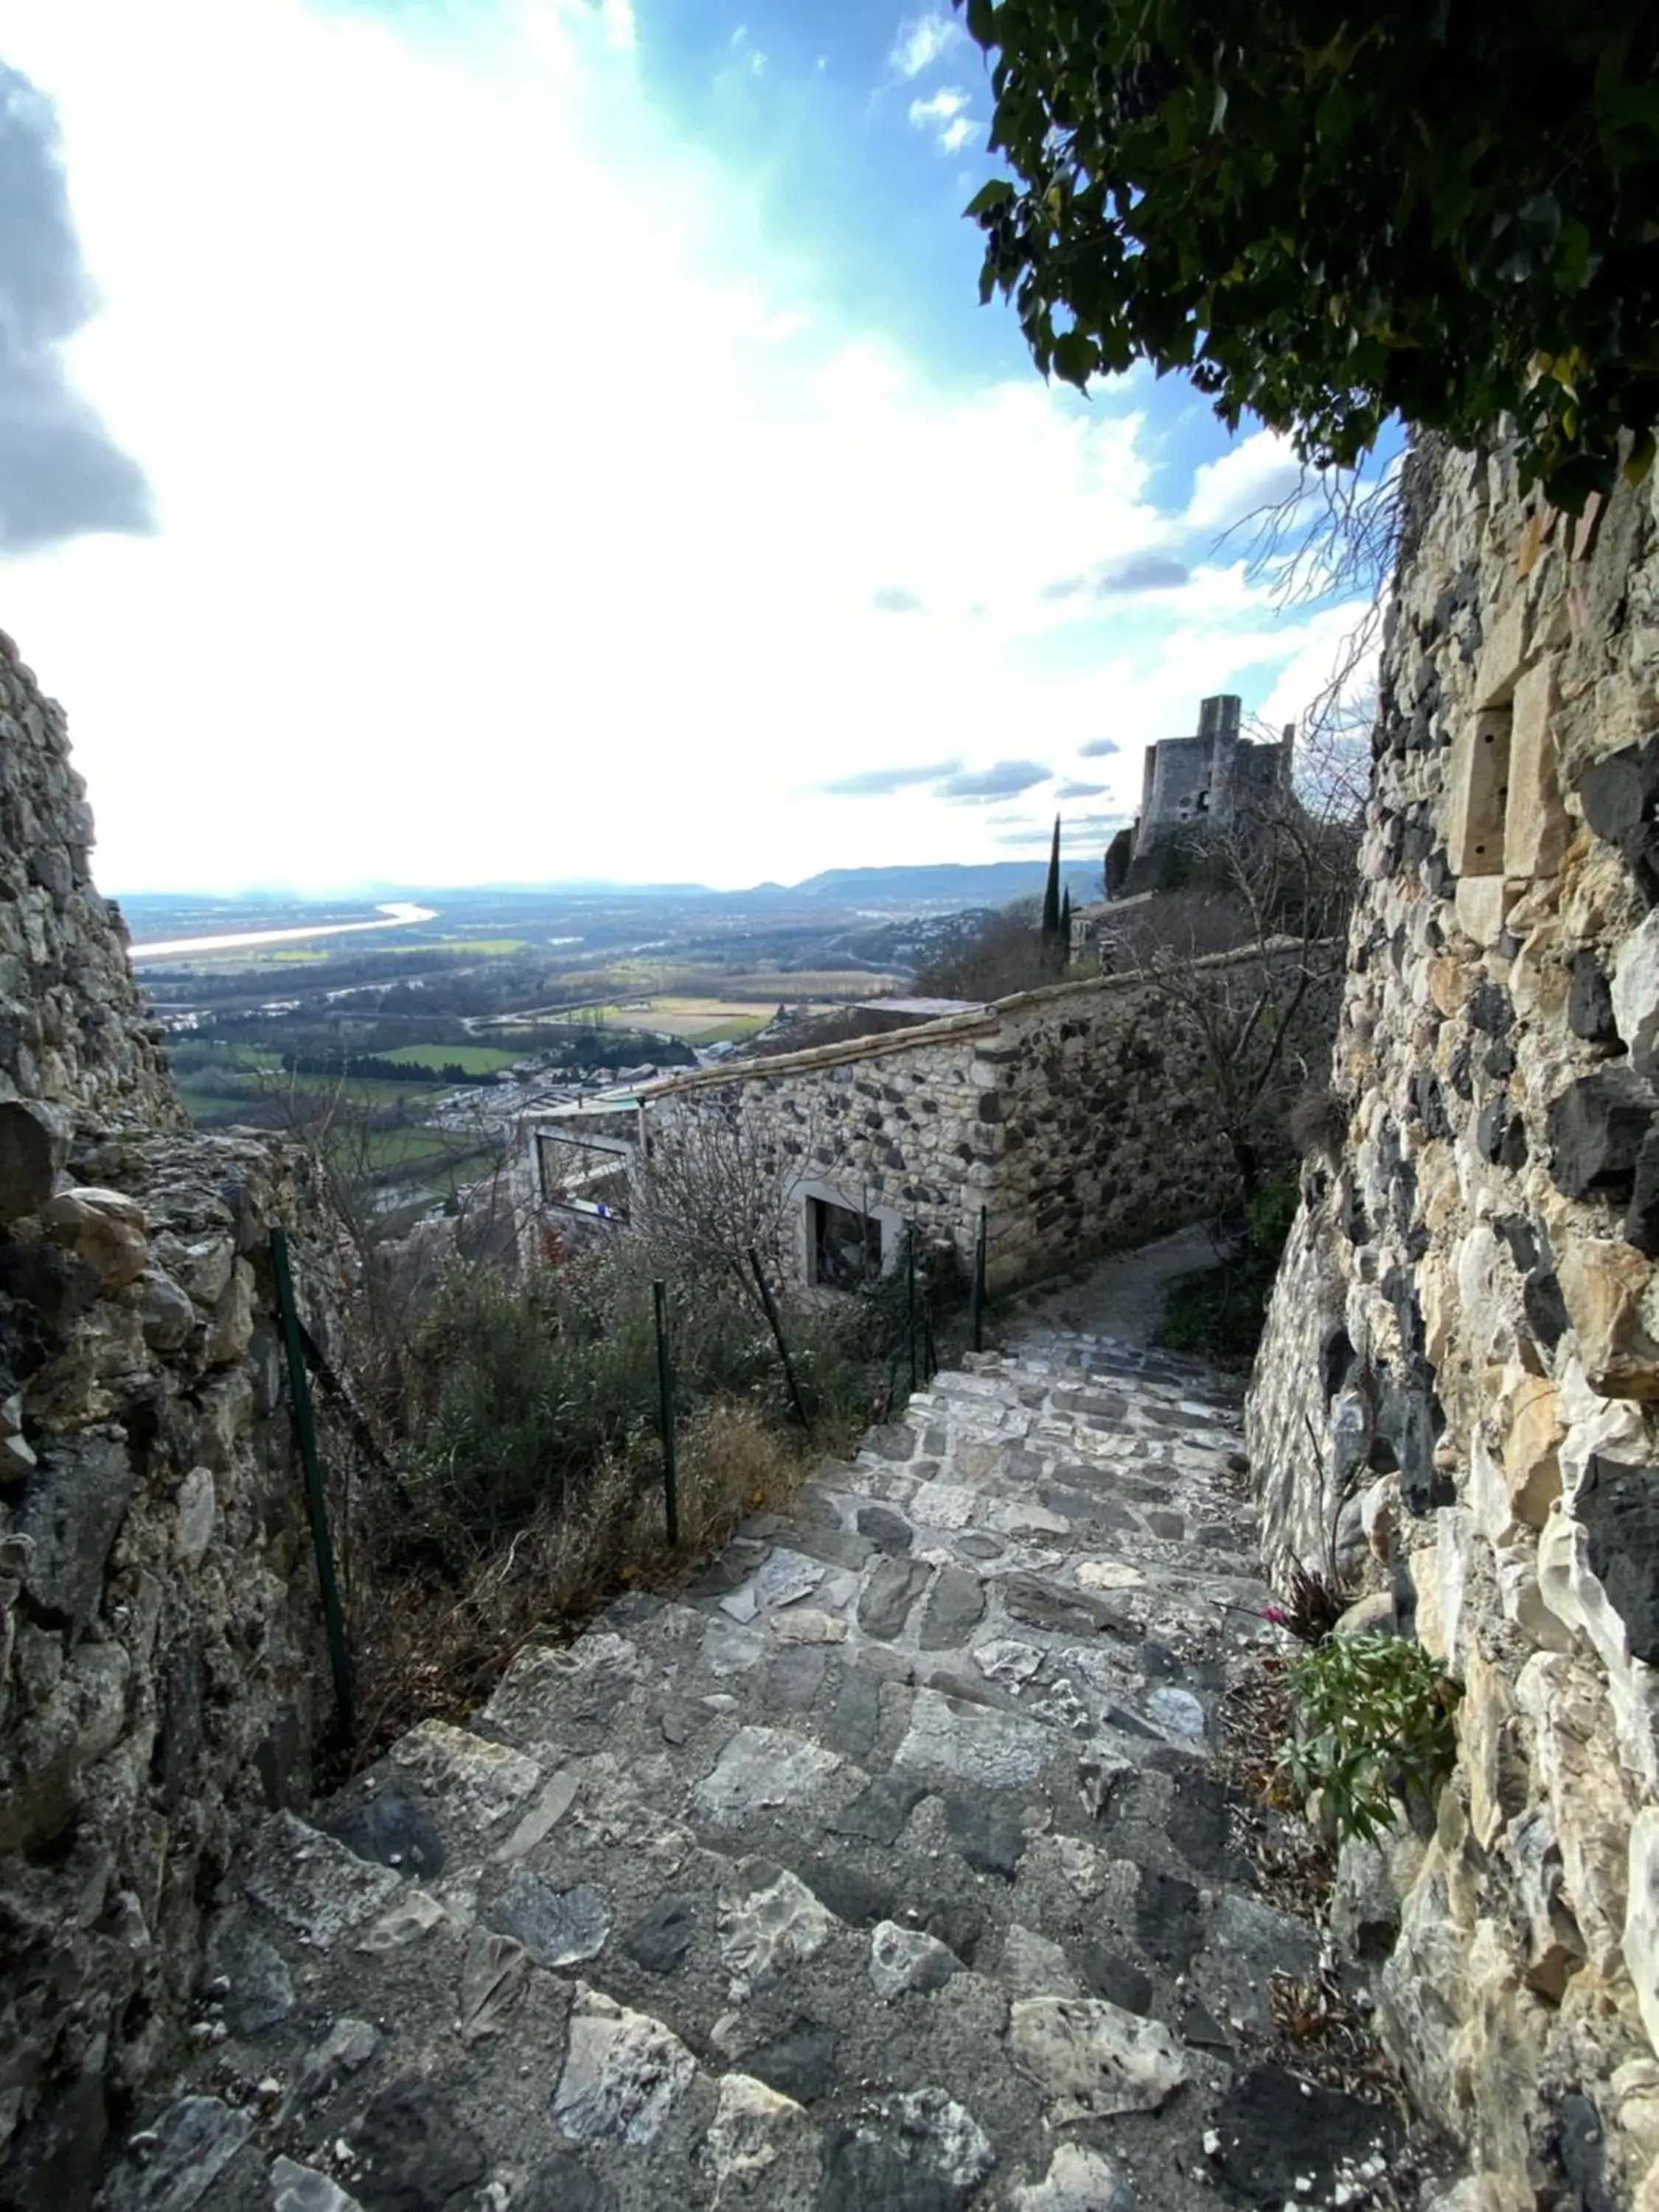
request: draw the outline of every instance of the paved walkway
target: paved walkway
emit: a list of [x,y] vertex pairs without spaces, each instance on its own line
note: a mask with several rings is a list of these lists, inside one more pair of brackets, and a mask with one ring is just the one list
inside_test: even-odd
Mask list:
[[[1169,2212],[1223,2203],[1360,2203],[1378,2115],[1251,2058],[1269,2036],[1268,1977],[1313,1967],[1316,1935],[1256,1896],[1212,1756],[1229,1660],[1262,1635],[1251,1509],[1241,1500],[1236,1387],[1194,1364],[1058,1324],[1068,1291],[1021,1323],[1005,1350],[947,1374],[805,1489],[794,1519],[755,1522],[680,1600],[625,1599],[571,1648],[526,1650],[469,1729],[425,1723],[309,1823],[279,1814],[252,1839],[210,1966],[189,2096],[162,2112],[105,2198],[125,2212],[642,2212],[685,2205],[804,2212]],[[1113,1306],[1115,1290],[1077,1297],[1078,1313]]]

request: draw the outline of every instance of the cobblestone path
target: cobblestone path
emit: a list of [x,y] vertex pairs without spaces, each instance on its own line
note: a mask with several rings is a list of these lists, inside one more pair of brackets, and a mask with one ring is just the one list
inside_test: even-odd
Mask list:
[[1271,1973],[1312,1967],[1316,1933],[1261,1900],[1235,1844],[1212,1747],[1230,1658],[1263,1634],[1250,1510],[1240,1495],[1237,1389],[1197,1365],[1039,1321],[964,1372],[944,1372],[848,1464],[826,1464],[791,1517],[752,1523],[680,1601],[628,1597],[569,1649],[526,1649],[468,1729],[425,1723],[308,1822],[279,1814],[252,1838],[216,1942],[187,2090],[138,2136],[105,2194],[111,2212],[641,2212],[691,2205],[793,2212],[1145,2212],[1231,2203],[1346,2203],[1377,2140],[1374,2112],[1251,2059]]

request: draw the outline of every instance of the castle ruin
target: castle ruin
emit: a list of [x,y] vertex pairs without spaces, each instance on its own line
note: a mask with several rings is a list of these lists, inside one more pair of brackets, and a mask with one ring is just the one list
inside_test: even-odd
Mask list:
[[1279,744],[1258,744],[1241,736],[1241,698],[1221,694],[1201,701],[1197,735],[1164,739],[1146,747],[1141,806],[1125,890],[1130,895],[1158,887],[1161,860],[1175,848],[1206,832],[1218,834],[1231,829],[1291,791],[1295,726],[1287,726]]

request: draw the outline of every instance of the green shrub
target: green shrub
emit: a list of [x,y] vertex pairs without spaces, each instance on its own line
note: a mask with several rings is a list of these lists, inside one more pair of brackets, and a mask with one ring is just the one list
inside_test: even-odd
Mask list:
[[[643,1238],[633,1238],[513,1280],[485,1267],[455,1267],[448,1272],[422,1322],[411,1364],[411,1397],[399,1468],[404,1492],[426,1537],[453,1567],[497,1546],[539,1512],[581,1515],[598,1473],[638,1498],[661,1483],[659,1389],[652,1282],[663,1269],[678,1425],[714,1402],[749,1408],[762,1425],[784,1432],[799,1427],[773,1334],[750,1286],[719,1265],[672,1273]],[[780,1317],[815,1439],[832,1447],[872,1417],[872,1345],[882,1335],[878,1310],[853,1300],[845,1310],[783,1304]]]
[[1455,1760],[1455,1739],[1452,1719],[1458,1692],[1439,1666],[1417,1643],[1382,1634],[1337,1635],[1290,1664],[1285,1677],[1294,1711],[1294,1734],[1281,1750],[1279,1771],[1295,1796],[1305,1801],[1318,1792],[1323,1816],[1340,1841],[1352,1838],[1373,1841],[1394,1823],[1394,1797],[1431,1802]]
[[1164,1347],[1203,1357],[1228,1368],[1249,1368],[1260,1344],[1279,1264],[1298,1205],[1298,1183],[1292,1176],[1265,1184],[1248,1203],[1238,1250],[1210,1267],[1177,1279],[1170,1289],[1155,1339]]

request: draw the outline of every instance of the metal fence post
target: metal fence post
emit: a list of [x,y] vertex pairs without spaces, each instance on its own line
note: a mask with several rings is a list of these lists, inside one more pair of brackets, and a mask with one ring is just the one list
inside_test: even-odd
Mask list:
[[653,1283],[659,1393],[659,1414],[664,1468],[665,1510],[667,1540],[672,1549],[678,1545],[678,1522],[672,1380],[665,1311],[665,1285],[661,1279]]
[[757,1250],[752,1245],[748,1250],[748,1256],[765,1313],[775,1340],[795,1415],[805,1431],[811,1426],[783,1331],[780,1316]]
[[341,1730],[347,1741],[355,1735],[355,1692],[351,1664],[334,1563],[300,1322],[295,1302],[286,1232],[275,1225],[268,1235],[293,1407],[295,1426],[302,1463],[314,1552],[317,1562],[325,1626]]
[[917,1316],[916,1310],[915,1235],[914,1223],[906,1228],[906,1261],[907,1279],[906,1300],[907,1340],[910,1391],[914,1395],[918,1387],[918,1372],[916,1343]]
[[971,1294],[971,1329],[973,1350],[976,1352],[982,1351],[983,1318],[985,1300],[988,1213],[988,1208],[982,1206],[980,1210]]

